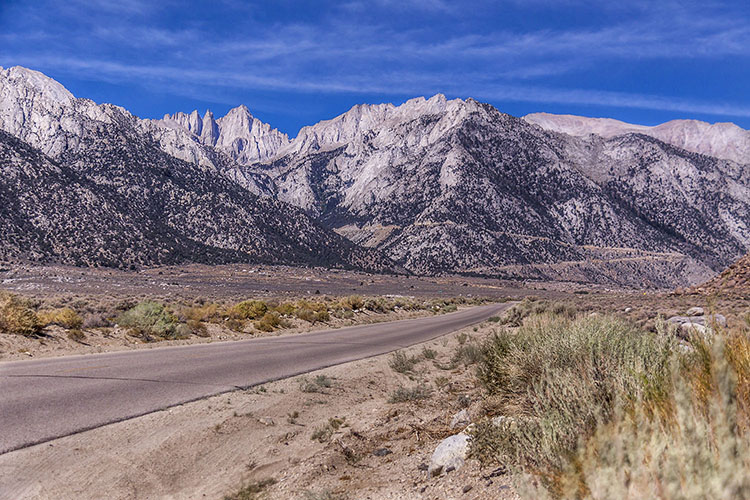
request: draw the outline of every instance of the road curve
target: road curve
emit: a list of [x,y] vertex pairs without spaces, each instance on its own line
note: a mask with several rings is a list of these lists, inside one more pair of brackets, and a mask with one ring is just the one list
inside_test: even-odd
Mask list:
[[303,334],[132,351],[6,362],[0,364],[0,454],[217,394],[248,387],[355,360],[385,353],[429,340],[481,321],[504,310],[510,304],[492,304],[443,315]]

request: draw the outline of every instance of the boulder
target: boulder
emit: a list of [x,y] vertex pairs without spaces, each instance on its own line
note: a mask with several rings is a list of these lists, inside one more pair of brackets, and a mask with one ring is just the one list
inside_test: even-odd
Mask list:
[[450,427],[452,428],[461,427],[465,427],[471,423],[471,419],[467,410],[466,409],[462,409],[454,415],[451,421]]
[[692,323],[684,323],[679,325],[677,333],[677,336],[681,338],[686,340],[692,337],[692,335],[697,334],[701,335],[702,337],[706,338],[713,333],[711,329],[703,325]]
[[428,469],[429,476],[438,476],[445,470],[451,469],[456,470],[463,466],[468,455],[469,449],[470,438],[467,434],[459,433],[443,440],[433,452]]
[[695,324],[705,326],[709,326],[715,322],[718,326],[726,326],[726,317],[720,314],[716,314],[712,315],[692,316],[678,316],[670,317],[666,322],[678,324]]
[[690,308],[685,312],[686,316],[702,316],[704,313],[704,309],[701,307],[696,306]]

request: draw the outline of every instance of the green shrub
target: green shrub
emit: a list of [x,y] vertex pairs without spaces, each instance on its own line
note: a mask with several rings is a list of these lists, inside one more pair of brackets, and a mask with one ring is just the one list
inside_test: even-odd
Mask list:
[[391,393],[388,400],[389,403],[398,403],[428,399],[432,396],[432,389],[424,384],[419,384],[411,388],[408,388],[401,386]]
[[290,316],[294,314],[295,310],[295,307],[293,303],[285,302],[281,303],[274,307],[275,311],[282,315]]
[[247,300],[234,305],[228,311],[229,318],[240,320],[253,320],[262,318],[268,310],[267,304],[265,302],[256,300]]
[[300,383],[300,391],[307,393],[316,393],[323,392],[323,389],[332,387],[333,383],[332,379],[325,375],[318,375],[315,379],[311,381],[305,378],[302,379]]
[[435,359],[437,355],[437,353],[435,350],[424,347],[422,351],[422,356],[423,354],[424,359],[431,360]]
[[28,336],[33,336],[39,334],[43,327],[37,315],[27,302],[10,293],[0,292],[0,331]]
[[395,371],[404,374],[412,371],[418,360],[417,358],[408,356],[402,351],[395,351],[391,356],[389,362],[389,366]]
[[38,314],[39,320],[44,326],[55,325],[60,326],[66,329],[80,329],[83,324],[83,320],[73,309],[67,308],[58,308],[53,310],[43,311]]
[[148,340],[153,336],[168,339],[176,338],[180,334],[185,333],[177,331],[178,323],[174,315],[169,312],[164,305],[151,301],[144,301],[127,311],[121,314],[116,320],[118,324],[129,329],[134,333]]

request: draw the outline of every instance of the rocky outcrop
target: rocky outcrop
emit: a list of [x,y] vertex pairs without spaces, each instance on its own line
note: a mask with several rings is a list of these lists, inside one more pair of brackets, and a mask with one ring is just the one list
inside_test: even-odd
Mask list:
[[750,298],[750,254],[744,256],[735,262],[716,276],[704,283],[689,291],[709,295],[733,295]]

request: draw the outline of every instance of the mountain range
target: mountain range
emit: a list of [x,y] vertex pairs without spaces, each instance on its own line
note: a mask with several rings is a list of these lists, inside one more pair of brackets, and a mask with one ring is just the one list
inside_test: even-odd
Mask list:
[[9,236],[1,254],[7,258],[24,258],[90,265],[143,265],[183,261],[308,263],[426,274],[461,273],[513,278],[575,281],[634,286],[674,286],[701,282],[750,250],[750,133],[732,124],[708,124],[684,119],[649,128],[611,120],[543,114],[514,117],[473,99],[417,98],[401,104],[358,105],[338,117],[305,127],[293,139],[255,118],[243,105],[216,119],[211,112],[174,113],[159,120],[141,120],[120,107],[76,98],[55,81],[35,71],[16,67],[0,71],[0,162],[5,173],[1,188],[17,205],[0,213],[0,223]]

